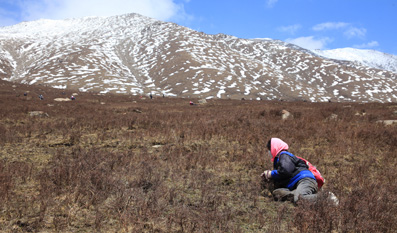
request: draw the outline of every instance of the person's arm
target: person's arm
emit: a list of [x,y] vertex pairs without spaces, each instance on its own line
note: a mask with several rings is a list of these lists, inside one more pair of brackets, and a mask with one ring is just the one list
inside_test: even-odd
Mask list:
[[271,173],[271,176],[272,178],[277,180],[282,179],[286,179],[291,178],[295,169],[295,165],[292,159],[292,157],[287,154],[281,154],[279,158],[279,165],[277,170],[273,170]]

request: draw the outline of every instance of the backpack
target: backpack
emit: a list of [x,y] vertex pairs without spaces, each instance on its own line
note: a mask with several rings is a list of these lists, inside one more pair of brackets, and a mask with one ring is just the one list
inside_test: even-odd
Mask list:
[[313,174],[317,182],[319,190],[320,188],[321,190],[321,188],[325,182],[325,180],[322,176],[318,169],[308,161],[300,157],[296,156],[298,158],[302,160],[306,163],[309,168],[309,169]]

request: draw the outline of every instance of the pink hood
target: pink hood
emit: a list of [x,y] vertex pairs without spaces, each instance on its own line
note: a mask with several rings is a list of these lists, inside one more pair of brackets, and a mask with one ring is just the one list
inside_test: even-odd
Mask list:
[[284,150],[288,150],[288,144],[281,140],[282,139],[276,138],[271,138],[271,154],[272,156],[271,161],[273,162],[275,158],[280,152]]

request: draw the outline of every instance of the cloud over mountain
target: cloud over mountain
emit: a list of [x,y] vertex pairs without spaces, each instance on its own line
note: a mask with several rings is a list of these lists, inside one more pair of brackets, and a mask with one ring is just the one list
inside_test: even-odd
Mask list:
[[[143,15],[161,20],[169,20],[176,17],[188,17],[184,10],[183,4],[178,4],[171,0],[150,0],[146,1],[134,0],[83,0],[85,1],[77,0],[21,0],[19,1],[7,1],[5,2],[14,8],[19,8],[21,12],[18,17],[25,21],[35,20],[45,18],[56,19],[79,18],[87,16],[102,16],[106,17],[114,15],[126,14],[131,12],[138,13]],[[0,12],[0,19],[6,23],[5,21],[13,22],[11,15],[6,12]]]
[[327,37],[321,38],[316,38],[313,36],[309,36],[307,37],[291,38],[286,40],[286,42],[290,43],[295,44],[302,47],[310,50],[314,50],[319,49],[321,50],[326,48],[327,43],[331,42],[333,40]]

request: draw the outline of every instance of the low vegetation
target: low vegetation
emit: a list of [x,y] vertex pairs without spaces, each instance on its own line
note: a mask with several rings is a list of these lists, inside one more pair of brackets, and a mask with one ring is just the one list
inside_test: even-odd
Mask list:
[[[153,98],[123,95],[100,95],[79,92],[74,101],[56,103],[55,98],[69,97],[72,92],[51,89],[41,86],[23,86],[0,82],[0,93],[0,231],[7,232],[208,232],[395,232],[397,228],[397,183],[394,179],[397,173],[397,125],[384,125],[376,121],[397,119],[397,104],[322,103],[236,100],[209,100],[207,104],[190,105],[187,99],[157,97]],[[265,145],[269,137],[279,137],[289,143],[291,152],[307,159],[319,168],[326,180],[323,189],[334,192],[341,203],[336,207],[322,198],[314,205],[305,204],[295,205],[285,202],[275,202],[261,183],[260,173],[271,168]],[[281,111],[286,109],[293,115],[292,119],[282,120]],[[42,111],[44,114],[32,115],[31,111]],[[43,94],[44,99],[39,101],[38,94]]]

